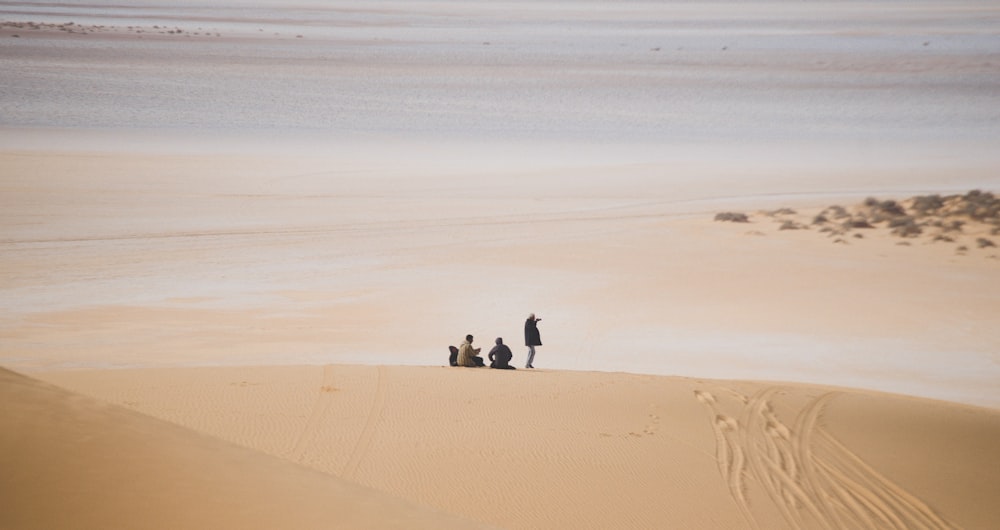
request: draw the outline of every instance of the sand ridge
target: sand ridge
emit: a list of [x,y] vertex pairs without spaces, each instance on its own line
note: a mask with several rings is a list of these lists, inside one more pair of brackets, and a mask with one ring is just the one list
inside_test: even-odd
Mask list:
[[[935,219],[893,215],[885,228],[846,227],[830,204],[857,204],[870,225],[905,197],[1000,191],[1000,78],[996,69],[998,12],[995,0],[827,2],[607,2],[456,0],[359,3],[346,0],[133,2],[3,3],[0,20],[0,365],[54,382],[80,395],[0,371],[0,528],[473,527],[478,523],[508,528],[996,528],[1000,487],[988,464],[996,461],[1000,399],[1000,295],[993,227],[944,219],[952,199],[926,202]],[[499,336],[516,346],[529,311],[544,317],[537,369],[503,373],[442,367],[447,347],[471,332],[483,346]],[[719,211],[762,211],[745,225],[713,222]]]
[[[547,370],[507,372],[465,368],[328,365],[324,366],[201,368],[58,372],[44,374],[46,380],[398,496],[418,504],[504,528],[690,527],[695,528],[975,528],[996,517],[988,501],[999,489],[998,481],[965,464],[996,459],[997,449],[981,442],[1000,432],[1000,416],[993,410],[848,389],[778,383],[732,382],[630,374]],[[879,452],[893,443],[916,457],[938,459],[952,474],[944,476],[915,464],[903,480],[880,470],[898,471],[892,455]],[[880,406],[880,424],[873,424],[853,405],[858,399]],[[904,420],[923,434],[915,437],[908,427],[897,428],[897,417]]]
[[177,528],[471,528],[477,525],[418,507],[372,490],[122,408],[83,397],[0,368],[0,419],[5,427],[0,434],[0,465],[5,470],[0,480],[0,527],[14,529],[72,528],[87,529],[116,528],[158,529]]

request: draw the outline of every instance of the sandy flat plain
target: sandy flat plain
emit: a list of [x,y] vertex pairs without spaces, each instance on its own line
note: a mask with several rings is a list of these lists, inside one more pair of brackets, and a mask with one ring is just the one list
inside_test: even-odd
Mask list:
[[[655,3],[627,2],[203,2],[142,1],[127,4],[0,2],[0,367],[0,469],[0,528],[164,528],[476,527],[533,528],[993,528],[999,523],[996,437],[1000,432],[1000,256],[995,224],[965,216],[953,231],[923,221],[923,234],[900,238],[886,225],[835,233],[812,221],[835,204],[861,216],[863,201],[1000,191],[1000,9],[988,2]],[[447,349],[470,333],[485,351],[500,336],[514,349],[516,372],[444,368]],[[522,324],[529,311],[543,317],[536,371],[523,370]],[[723,211],[745,212],[749,223],[715,222]]]

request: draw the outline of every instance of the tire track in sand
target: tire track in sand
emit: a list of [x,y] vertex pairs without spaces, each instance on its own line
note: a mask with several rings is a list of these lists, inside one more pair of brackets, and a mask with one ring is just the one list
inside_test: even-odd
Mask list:
[[310,413],[294,444],[289,458],[296,462],[301,463],[311,442],[315,439],[320,421],[328,409],[332,400],[332,395],[335,389],[332,384],[333,367],[327,364],[323,369],[322,381]]
[[738,439],[739,433],[739,426],[737,420],[717,411],[717,399],[711,393],[695,390],[694,393],[697,399],[708,407],[712,412],[713,417],[711,422],[716,441],[716,458],[720,472],[724,479],[742,517],[750,528],[759,529],[749,509],[749,504],[746,499],[743,478],[746,462],[745,453]]
[[760,528],[753,516],[746,492],[750,486],[761,488],[791,526],[795,528],[848,528],[941,530],[955,528],[924,503],[880,474],[822,428],[819,419],[826,405],[841,393],[830,392],[813,399],[797,413],[791,429],[775,414],[771,401],[782,390],[778,387],[766,387],[750,397],[738,395],[735,404],[740,410],[739,419],[724,414],[716,397],[707,391],[694,390],[695,398],[708,408],[717,445],[716,452],[719,469],[741,514],[751,528]]
[[387,381],[386,368],[382,366],[376,366],[377,376],[375,394],[365,424],[354,447],[341,475],[344,478],[353,480],[361,463],[370,451],[370,446],[375,434],[378,421],[381,417],[385,405]]

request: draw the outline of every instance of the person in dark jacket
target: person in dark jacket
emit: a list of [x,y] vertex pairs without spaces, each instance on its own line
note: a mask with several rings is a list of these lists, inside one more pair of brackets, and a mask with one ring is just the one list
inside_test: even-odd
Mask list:
[[525,323],[525,344],[529,349],[525,368],[534,369],[533,362],[535,354],[535,347],[542,345],[539,332],[537,328],[537,323],[541,321],[541,318],[536,318],[535,314],[531,313]]
[[489,360],[491,361],[490,368],[501,369],[517,369],[509,364],[512,358],[512,353],[508,346],[502,343],[502,338],[499,337],[495,340],[496,344],[490,351],[488,355]]

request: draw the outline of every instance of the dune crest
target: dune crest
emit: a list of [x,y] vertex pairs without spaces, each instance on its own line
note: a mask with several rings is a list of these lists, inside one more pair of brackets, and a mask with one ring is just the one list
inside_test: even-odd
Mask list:
[[495,370],[442,367],[328,365],[313,366],[188,368],[55,372],[43,374],[46,380],[119,404],[448,513],[503,528],[980,528],[1000,515],[990,500],[1000,493],[1000,479],[982,474],[979,463],[1000,458],[1000,450],[986,442],[1000,436],[1000,411],[858,390],[795,384],[707,380],[619,373],[542,370],[499,373]]
[[65,528],[88,529],[171,529],[382,528],[471,528],[477,525],[408,504],[400,500],[311,470],[125,409],[87,398],[0,368],[0,481],[0,528],[15,530]]

